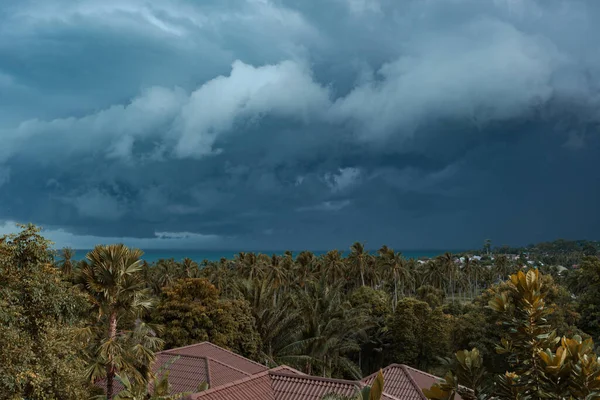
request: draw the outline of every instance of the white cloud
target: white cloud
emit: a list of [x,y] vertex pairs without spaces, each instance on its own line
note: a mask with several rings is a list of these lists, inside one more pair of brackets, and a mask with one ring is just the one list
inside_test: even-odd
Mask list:
[[232,130],[236,121],[240,118],[260,118],[263,114],[307,121],[322,113],[329,105],[329,92],[312,80],[311,71],[297,62],[285,61],[279,64],[254,67],[239,61],[233,62],[231,74],[227,77],[221,76],[206,83],[191,94],[188,104],[183,108],[180,118],[180,130],[176,129],[173,134],[178,137],[174,153],[179,157],[202,157],[215,151],[213,145],[220,134]]
[[[199,158],[218,151],[213,146],[219,135],[232,130],[237,122],[241,123],[249,119],[258,119],[265,115],[290,118],[306,122],[323,117],[330,104],[329,91],[314,81],[308,68],[298,62],[284,61],[278,64],[255,67],[236,60],[229,76],[220,76],[204,84],[188,96],[180,89],[153,87],[146,90],[127,105],[115,105],[107,109],[79,118],[66,118],[49,121],[31,120],[21,123],[18,128],[5,131],[6,145],[0,149],[0,161],[5,160],[19,152],[36,159],[42,154],[52,153],[67,155],[91,154],[104,147],[107,158],[129,159],[135,140],[151,138],[171,144],[174,156],[181,158]],[[157,145],[147,157],[154,156],[157,150],[165,151]],[[44,162],[52,162],[47,157]]]
[[405,55],[379,69],[379,79],[357,87],[347,96],[337,100],[332,110],[333,121],[353,121],[359,124],[357,130],[363,139],[375,140],[393,133],[410,136],[419,124],[433,118],[459,118],[482,122],[512,118],[527,112],[533,106],[544,103],[553,94],[552,81],[553,72],[566,61],[553,45],[541,37],[527,34],[504,22],[483,18],[474,21],[461,28],[446,32],[437,31],[430,35],[425,35],[406,44]]
[[128,145],[133,145],[134,138],[161,137],[165,133],[159,128],[171,122],[181,108],[185,96],[181,89],[172,90],[154,86],[144,91],[127,105],[117,105],[80,118],[64,118],[47,121],[34,119],[23,122],[15,129],[6,129],[0,132],[5,142],[0,148],[0,162],[18,154],[23,157],[31,157],[32,161],[61,162],[61,158],[48,158],[43,156],[49,154],[59,154],[63,157],[95,153],[105,148],[108,156],[127,156]]

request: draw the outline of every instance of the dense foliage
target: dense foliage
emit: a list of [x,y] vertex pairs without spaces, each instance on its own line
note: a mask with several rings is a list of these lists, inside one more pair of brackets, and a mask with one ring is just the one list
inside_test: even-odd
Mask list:
[[39,235],[39,230],[32,226],[24,226],[22,232],[0,239],[0,398],[55,399],[80,399],[86,397],[85,366],[81,353],[76,350],[81,347],[76,337],[77,326],[86,309],[85,301],[72,286],[61,281],[59,272],[52,267],[49,249],[50,243]]
[[487,305],[498,317],[504,328],[502,336],[496,345],[497,353],[505,355],[509,369],[503,374],[486,379],[489,372],[485,366],[484,359],[476,348],[457,352],[453,371],[447,374],[444,382],[435,384],[424,392],[428,398],[434,400],[445,400],[454,398],[455,393],[466,399],[498,400],[527,399],[600,399],[600,360],[594,351],[592,338],[584,339],[575,334],[572,338],[565,336],[560,337],[548,318],[552,311],[547,305],[546,300],[549,296],[549,292],[544,290],[545,284],[538,270],[531,270],[526,273],[520,271],[509,278],[507,290],[499,292]]
[[[508,354],[498,354],[496,348],[510,327],[488,303],[499,296],[514,305],[520,300],[508,277],[518,271],[536,268],[545,273],[539,277],[545,308],[543,319],[561,336],[587,344],[588,334],[596,339],[600,333],[598,324],[600,263],[588,244],[545,246],[503,251],[487,242],[482,251],[455,255],[447,253],[431,259],[408,259],[386,246],[373,253],[357,242],[345,254],[336,249],[320,255],[305,251],[294,256],[290,251],[280,255],[240,253],[234,258],[198,264],[192,260],[163,260],[150,264],[141,260],[142,252],[120,245],[98,246],[81,261],[76,261],[74,250],[64,249],[56,255],[36,228],[30,225],[21,232],[1,239],[0,345],[8,361],[0,366],[0,393],[11,393],[7,398],[86,398],[95,394],[92,383],[109,398],[144,398],[149,383],[160,379],[149,369],[156,351],[207,340],[269,366],[286,364],[313,375],[358,379],[392,363],[403,363],[441,375],[448,367],[439,360],[465,348],[478,348],[477,352],[459,353],[466,357],[483,360],[487,371],[480,380],[488,385],[492,376],[514,366]],[[553,258],[577,261],[578,268],[547,263]],[[126,391],[114,394],[114,380],[120,380]],[[502,315],[518,319],[518,307]]]

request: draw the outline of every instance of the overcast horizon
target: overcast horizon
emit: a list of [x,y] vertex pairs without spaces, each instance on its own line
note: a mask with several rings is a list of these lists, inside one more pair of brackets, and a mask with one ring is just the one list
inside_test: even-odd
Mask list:
[[600,37],[600,2],[592,0],[240,0],[227,1],[59,0],[4,0],[0,10],[0,235],[16,231],[15,222],[39,224],[58,247],[90,248],[99,243],[121,242],[144,249],[347,249],[355,240],[376,248],[382,244],[399,249],[474,249],[490,238],[494,245],[520,245],[557,239],[600,239],[600,134],[600,54],[594,37]]

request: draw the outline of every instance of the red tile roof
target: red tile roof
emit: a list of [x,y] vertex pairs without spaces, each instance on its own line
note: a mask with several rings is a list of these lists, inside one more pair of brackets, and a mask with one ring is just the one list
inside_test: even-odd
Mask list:
[[[428,389],[435,383],[439,382],[441,378],[435,376],[408,366],[400,364],[391,364],[382,370],[384,378],[384,393],[403,400],[427,400],[426,396],[423,394],[422,389]],[[362,382],[369,385],[373,382],[378,373],[375,373],[363,379]],[[455,400],[461,400],[460,396],[456,395]]]
[[[155,363],[152,369],[156,373],[161,367],[165,368],[161,371],[161,377],[168,369],[169,373],[168,380],[172,394],[186,392],[195,392],[200,384],[204,382],[209,383],[208,369],[207,362],[207,358],[178,355],[174,355],[163,353],[157,354]],[[153,385],[151,382],[149,391],[153,392]]]
[[[204,382],[208,383],[210,387],[216,387],[251,376],[259,372],[268,371],[267,367],[207,342],[203,342],[189,346],[172,349],[156,353],[156,360],[151,370],[156,373],[163,366],[169,370],[169,382],[171,389],[171,394],[186,392],[195,392],[200,384]],[[115,379],[114,386],[114,393],[118,393],[125,388]],[[106,383],[103,379],[95,384],[100,387],[105,388]],[[152,393],[152,383],[149,388]]]
[[200,343],[178,348],[165,351],[163,353],[188,355],[189,356],[198,356],[212,359],[248,374],[254,374],[265,371],[268,369],[267,367],[208,342]]
[[198,399],[203,400],[276,400],[272,389],[270,376],[268,371],[265,371],[218,387],[214,387],[202,392],[196,393],[189,397],[190,400],[194,400]]
[[[157,353],[157,358],[153,368],[155,372],[162,366],[168,365],[171,393],[194,392],[201,383],[206,382],[210,385],[208,390],[190,395],[189,399],[208,400],[319,400],[329,392],[348,396],[366,385],[371,385],[377,374],[371,375],[359,381],[324,378],[307,375],[288,366],[281,366],[271,369],[207,342],[169,350]],[[384,381],[383,400],[426,400],[421,389],[428,388],[440,379],[434,376],[404,365],[393,364],[383,369]],[[123,388],[116,382],[115,393]]]
[[280,372],[270,373],[272,385],[276,400],[320,400],[325,394],[334,393],[349,396],[356,392],[356,390],[360,388],[360,384],[354,381],[335,379],[323,378],[305,375],[299,375]]

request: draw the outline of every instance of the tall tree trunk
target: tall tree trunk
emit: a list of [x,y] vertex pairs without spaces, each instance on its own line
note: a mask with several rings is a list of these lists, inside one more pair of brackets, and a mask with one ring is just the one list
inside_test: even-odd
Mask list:
[[395,312],[397,303],[398,302],[397,289],[397,273],[395,269],[394,271],[394,299],[393,308],[393,312]]
[[360,262],[359,260],[359,265],[361,278],[362,286],[365,286],[364,273],[364,268],[362,260]]
[[[112,355],[109,355],[109,358],[107,366],[107,389],[106,393],[107,397],[107,400],[112,400],[114,395],[113,390],[113,385],[116,372],[114,360],[112,359]],[[109,317],[109,340],[113,341],[116,340],[117,324],[117,315],[116,311],[112,311]]]

